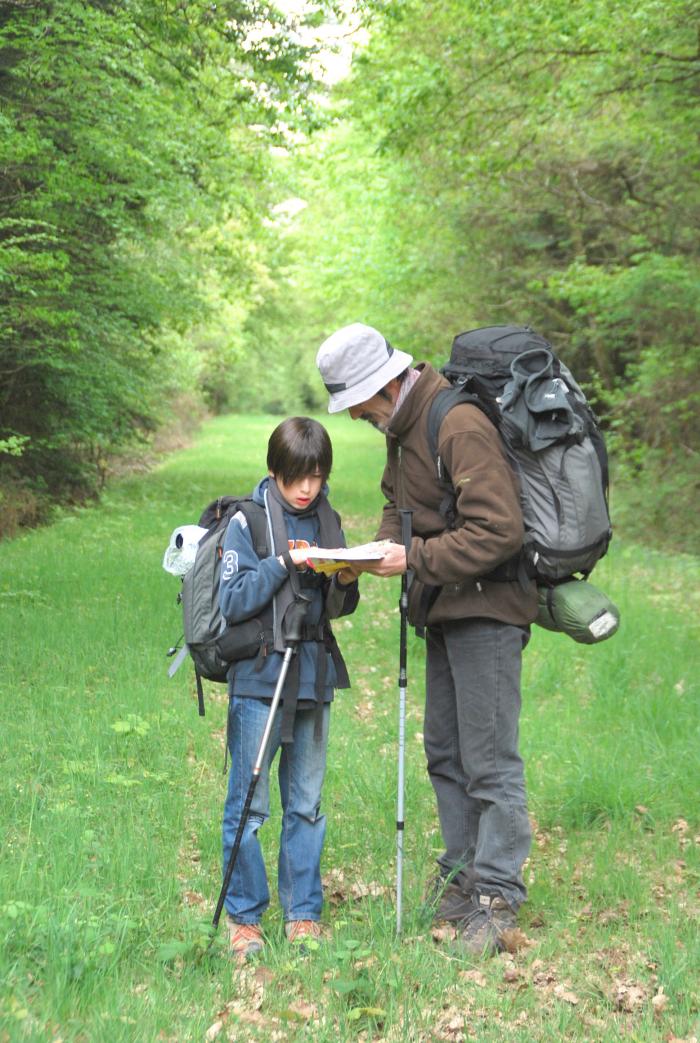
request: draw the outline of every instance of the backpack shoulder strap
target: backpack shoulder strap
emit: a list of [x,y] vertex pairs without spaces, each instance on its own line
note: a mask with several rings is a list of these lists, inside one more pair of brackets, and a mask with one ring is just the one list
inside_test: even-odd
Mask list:
[[231,518],[239,511],[243,513],[250,528],[253,545],[259,557],[265,557],[268,553],[268,549],[266,514],[264,507],[254,502],[251,494],[243,497],[229,495],[223,496],[212,502],[204,509],[199,521],[199,525],[210,530],[210,534],[223,534]]
[[442,483],[451,484],[449,475],[445,469],[438,451],[438,441],[440,428],[445,418],[452,408],[459,404],[471,404],[480,409],[495,426],[499,427],[495,408],[476,393],[462,384],[440,390],[435,396],[429,407],[427,430],[428,447],[431,457],[435,458],[438,480]]
[[[500,426],[497,403],[485,399],[464,384],[440,390],[435,397],[429,408],[427,431],[428,444],[431,455],[436,461],[437,478],[443,491],[443,498],[439,507],[439,512],[444,518],[448,529],[454,529],[456,525],[456,503],[457,497],[450,476],[443,463],[438,451],[438,440],[440,427],[447,414],[455,405],[463,403],[472,404],[481,410],[500,432]],[[520,560],[521,556],[519,551],[514,557],[487,574],[485,578],[494,581],[513,581],[519,577]]]
[[235,505],[236,509],[231,512],[231,517],[239,510],[243,513],[248,523],[254,548],[258,557],[262,558],[267,556],[269,552],[268,548],[267,515],[264,507],[253,501],[252,496],[239,499]]
[[201,528],[214,529],[218,528],[221,521],[224,517],[231,517],[231,507],[237,503],[239,498],[233,496],[228,495],[219,497],[208,505],[203,511],[198,523]]

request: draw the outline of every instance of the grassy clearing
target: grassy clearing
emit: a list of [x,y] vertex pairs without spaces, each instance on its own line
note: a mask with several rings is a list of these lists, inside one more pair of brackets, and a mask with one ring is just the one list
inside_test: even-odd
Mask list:
[[[147,475],[115,484],[99,509],[66,514],[54,525],[1,545],[0,611],[3,762],[0,794],[5,841],[0,854],[0,1041],[300,1040],[658,1040],[699,1036],[699,907],[698,561],[653,554],[618,540],[595,578],[621,606],[624,626],[612,641],[591,649],[537,629],[526,654],[522,734],[535,832],[518,950],[483,965],[468,964],[434,941],[419,899],[441,845],[421,744],[423,655],[420,641],[411,637],[408,699],[404,937],[394,938],[398,583],[366,578],[360,610],[337,627],[355,686],[335,702],[325,803],[329,824],[325,861],[329,939],[306,959],[287,949],[276,903],[265,918],[270,944],[262,964],[234,972],[220,942],[207,954],[205,938],[219,884],[219,840],[226,697],[221,686],[209,686],[207,718],[199,720],[190,668],[167,681],[165,650],[178,638],[177,581],[159,567],[172,528],[197,518],[202,506],[220,492],[246,491],[261,472],[271,418],[222,418],[207,425],[197,443]],[[383,458],[382,441],[370,428],[335,418],[328,422],[337,455],[332,494],[351,539],[370,538],[381,506],[377,484]],[[272,876],[279,809],[264,831]]]

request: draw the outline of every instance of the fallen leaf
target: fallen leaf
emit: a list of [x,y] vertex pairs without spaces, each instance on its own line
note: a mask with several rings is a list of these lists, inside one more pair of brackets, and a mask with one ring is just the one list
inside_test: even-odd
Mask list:
[[486,977],[482,972],[477,969],[472,969],[459,972],[459,977],[472,982],[481,988],[485,987],[487,983]]
[[465,1015],[455,1008],[451,1006],[438,1017],[434,1024],[432,1032],[431,1039],[446,1041],[455,1041],[455,1043],[459,1043],[466,1038],[465,1033]]
[[441,924],[433,928],[431,933],[433,941],[438,944],[445,943],[451,943],[457,938],[457,930],[448,924]]
[[629,903],[627,900],[623,900],[618,906],[602,910],[597,914],[597,919],[600,924],[605,925],[620,921],[625,923],[628,917]]
[[652,1004],[655,1016],[660,1016],[665,1009],[668,1003],[668,997],[665,993],[662,985],[656,994],[652,999]]
[[366,700],[358,702],[355,707],[355,713],[361,721],[367,721],[374,715],[374,705],[371,699],[366,699]]
[[362,881],[358,881],[350,886],[350,893],[353,898],[359,900],[368,897],[380,897],[391,894],[391,888],[385,885],[381,885],[373,881],[366,883]]
[[[540,988],[546,988],[557,981],[557,977],[556,972],[552,969],[538,970],[534,975],[532,980],[535,987]],[[533,962],[533,970],[537,964],[538,967],[543,966],[543,962],[538,960]]]
[[[236,1016],[239,1021],[249,1024],[264,1025],[270,1023],[259,1010],[246,1010],[244,1009],[237,1012]],[[270,1019],[276,1024],[277,1019]]]
[[645,988],[635,983],[624,982],[618,984],[614,998],[614,1004],[617,1009],[630,1013],[638,1009],[644,1003],[646,996]]
[[515,928],[501,932],[500,939],[507,952],[514,953],[526,948],[532,947],[535,943],[519,928]]
[[316,1005],[299,1000],[298,1000],[289,1005],[288,1010],[294,1015],[303,1020],[309,1020],[317,1016],[318,1012]]
[[559,999],[574,1006],[578,1005],[579,1001],[578,997],[571,991],[562,984],[557,984],[553,990],[553,994]]
[[185,906],[201,906],[207,904],[207,899],[199,892],[188,890],[183,893],[182,899]]
[[263,965],[258,965],[253,972],[253,980],[257,983],[261,985],[269,984],[273,982],[275,978],[273,971],[269,968]]

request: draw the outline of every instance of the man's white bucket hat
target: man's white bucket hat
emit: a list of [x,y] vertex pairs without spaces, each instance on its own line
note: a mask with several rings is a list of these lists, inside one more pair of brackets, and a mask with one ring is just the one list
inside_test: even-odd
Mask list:
[[354,323],[338,330],[323,342],[317,354],[316,363],[329,395],[328,413],[336,413],[370,399],[391,380],[409,367],[413,360],[411,355],[393,348],[378,330],[360,323]]

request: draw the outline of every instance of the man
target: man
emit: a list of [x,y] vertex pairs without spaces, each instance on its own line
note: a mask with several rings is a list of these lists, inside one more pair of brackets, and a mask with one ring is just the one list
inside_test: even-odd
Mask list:
[[[459,943],[469,955],[493,954],[504,947],[504,933],[516,926],[516,911],[527,895],[521,872],[530,844],[523,765],[518,750],[521,657],[536,610],[536,588],[488,576],[496,567],[512,559],[522,545],[523,527],[516,481],[494,426],[476,406],[462,403],[450,410],[440,428],[437,447],[452,480],[456,497],[456,525],[449,529],[439,509],[444,497],[427,441],[427,417],[433,397],[449,383],[426,362],[412,366],[412,356],[392,348],[380,331],[357,322],[337,331],[320,346],[316,362],[330,396],[329,413],[348,410],[352,419],[366,419],[386,435],[387,461],[381,484],[386,502],[377,538],[394,540],[384,558],[365,570],[380,576],[394,576],[412,570],[408,617],[415,625],[428,604],[426,633],[426,699],[424,739],[429,775],[434,788],[445,851],[438,860],[439,874],[433,893],[438,904],[437,917],[457,924]],[[413,509],[413,534],[408,555],[401,541],[400,509]]]

